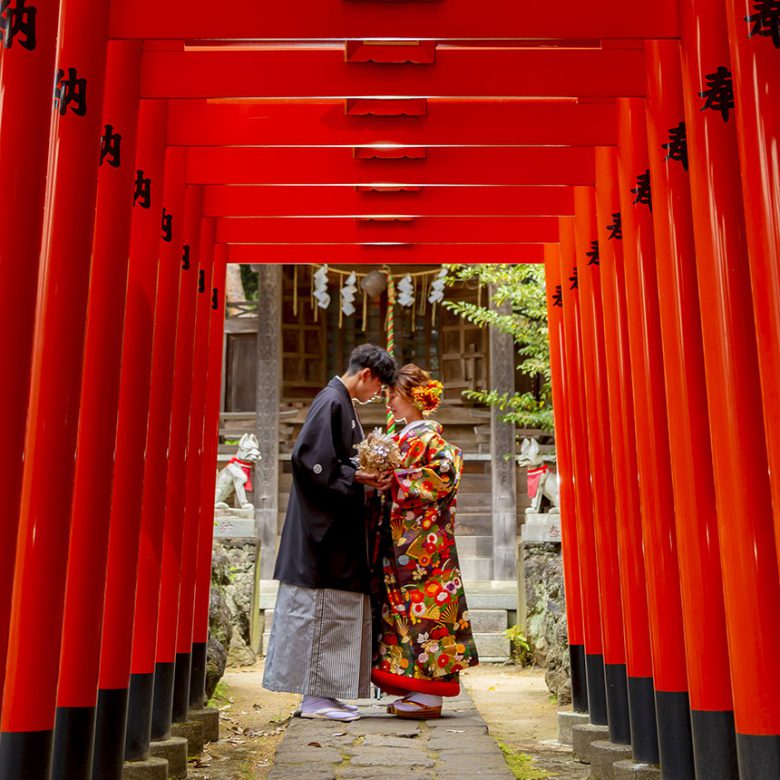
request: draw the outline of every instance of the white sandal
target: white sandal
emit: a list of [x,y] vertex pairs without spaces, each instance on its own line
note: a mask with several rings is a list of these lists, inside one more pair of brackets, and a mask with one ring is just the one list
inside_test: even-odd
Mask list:
[[338,706],[347,711],[352,712],[359,712],[359,706],[342,702],[337,699],[333,700],[336,702]]
[[351,722],[360,718],[360,714],[356,711],[348,710],[337,707],[326,707],[310,712],[301,711],[301,718],[318,719],[324,719],[342,722]]

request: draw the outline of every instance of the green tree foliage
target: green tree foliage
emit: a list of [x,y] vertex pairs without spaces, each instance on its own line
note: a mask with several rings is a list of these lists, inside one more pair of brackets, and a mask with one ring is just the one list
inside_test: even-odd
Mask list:
[[241,264],[240,267],[241,279],[247,301],[258,301],[258,273],[248,265]]
[[505,413],[503,419],[520,427],[537,428],[551,431],[553,427],[550,378],[550,364],[544,270],[544,265],[447,265],[449,282],[476,281],[483,285],[494,285],[492,303],[497,306],[509,304],[506,312],[464,301],[446,301],[442,304],[460,316],[481,327],[492,327],[512,336],[516,344],[518,357],[517,370],[530,377],[541,379],[540,392],[510,393],[465,391],[465,397],[496,407]]

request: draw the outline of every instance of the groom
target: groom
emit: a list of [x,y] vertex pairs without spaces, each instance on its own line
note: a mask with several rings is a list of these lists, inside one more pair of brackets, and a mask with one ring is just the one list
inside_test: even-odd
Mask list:
[[273,576],[280,581],[262,685],[269,690],[303,693],[302,717],[349,721],[359,718],[356,707],[339,702],[339,698],[355,699],[369,696],[371,656],[371,623],[364,486],[386,489],[390,478],[357,469],[351,459],[357,454],[354,448],[364,437],[353,402],[366,403],[381,393],[382,387],[395,383],[396,362],[385,350],[367,343],[353,350],[346,374],[335,378],[315,397],[291,455],[293,483]]

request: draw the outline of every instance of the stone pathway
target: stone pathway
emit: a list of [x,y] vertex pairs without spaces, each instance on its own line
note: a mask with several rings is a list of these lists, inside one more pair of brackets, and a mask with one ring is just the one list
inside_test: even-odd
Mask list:
[[352,723],[337,723],[330,721],[293,718],[277,751],[269,780],[350,780],[355,779],[396,780],[400,777],[410,777],[428,780],[442,780],[457,777],[478,777],[482,780],[509,780],[513,777],[496,742],[488,733],[487,726],[465,691],[458,699],[445,701],[444,715],[441,719],[425,721],[402,720],[386,713],[386,705],[397,697],[391,696],[378,700],[364,700],[359,703],[364,717]]

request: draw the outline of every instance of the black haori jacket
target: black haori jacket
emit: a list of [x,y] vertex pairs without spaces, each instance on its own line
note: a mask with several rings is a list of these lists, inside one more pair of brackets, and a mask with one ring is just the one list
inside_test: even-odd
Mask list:
[[278,552],[274,577],[282,582],[317,589],[327,588],[364,593],[369,593],[364,487],[354,480],[356,468],[350,460],[357,454],[354,446],[362,440],[363,432],[347,388],[335,377],[315,398],[295,444],[291,457],[293,483]]

